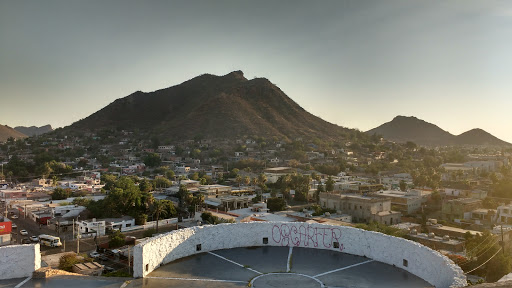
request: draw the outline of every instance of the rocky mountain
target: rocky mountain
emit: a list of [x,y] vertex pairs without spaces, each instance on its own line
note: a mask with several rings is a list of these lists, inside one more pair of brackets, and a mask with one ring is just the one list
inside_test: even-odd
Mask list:
[[480,145],[501,146],[507,146],[512,145],[511,144],[500,139],[481,129],[473,129],[463,133],[457,136],[455,142],[460,145]]
[[28,136],[35,136],[43,134],[49,132],[53,131],[53,129],[51,125],[47,125],[39,127],[33,126],[28,127],[20,126],[15,127],[14,130],[15,130]]
[[4,142],[5,141],[9,138],[12,137],[16,139],[25,138],[28,136],[24,134],[19,132],[8,126],[0,124],[0,142]]
[[368,134],[376,134],[381,135],[386,139],[393,141],[400,142],[412,141],[420,145],[433,146],[466,145],[482,145],[505,146],[511,146],[512,144],[501,140],[481,129],[473,129],[457,136],[446,131],[433,124],[415,117],[397,116],[392,120],[366,132]]
[[111,128],[142,131],[173,139],[191,138],[198,135],[210,138],[232,138],[244,135],[271,136],[284,137],[290,139],[297,137],[310,136],[330,139],[356,132],[327,122],[309,113],[292,100],[275,85],[265,78],[246,79],[241,71],[235,71],[223,76],[204,74],[175,86],[147,93],[139,91],[117,100],[86,118],[63,129],[83,131],[87,130],[92,131],[104,128]]

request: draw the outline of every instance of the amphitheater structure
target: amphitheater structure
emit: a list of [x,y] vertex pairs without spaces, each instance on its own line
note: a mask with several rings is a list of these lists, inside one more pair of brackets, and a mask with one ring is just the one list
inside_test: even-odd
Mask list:
[[[364,257],[367,260],[353,266],[375,261],[402,269],[422,279],[434,287],[463,287],[467,285],[466,278],[461,268],[440,253],[418,243],[401,238],[345,226],[336,226],[313,223],[289,222],[248,222],[250,223],[227,224],[199,226],[177,230],[150,238],[134,247],[134,254],[133,271],[136,278],[146,277],[152,272],[162,266],[182,258],[207,252],[219,256],[213,251],[246,247],[289,247],[291,252],[293,248],[321,249],[336,252]],[[289,269],[276,273],[261,273],[256,277],[248,280],[249,286],[258,287],[252,282],[257,281],[275,281],[278,277],[280,281],[286,281],[286,277],[302,277],[305,282],[318,283],[319,287],[325,287],[319,277],[293,273]]]

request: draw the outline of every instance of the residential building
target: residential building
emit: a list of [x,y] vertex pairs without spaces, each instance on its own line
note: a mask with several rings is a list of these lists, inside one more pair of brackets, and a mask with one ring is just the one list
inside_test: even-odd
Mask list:
[[354,194],[320,193],[320,203],[322,207],[336,210],[338,214],[349,214],[354,222],[370,222],[375,221],[387,225],[393,225],[401,222],[401,213],[396,211],[391,211],[391,200],[387,198],[371,196],[366,196]]
[[499,206],[497,209],[497,222],[501,224],[512,224],[512,202],[511,204],[503,205]]
[[214,185],[203,185],[199,186],[199,192],[205,195],[205,198],[218,198],[221,196],[230,196],[231,194],[232,187],[223,185],[216,184]]
[[289,167],[277,167],[273,168],[268,168],[264,170],[264,173],[267,178],[267,183],[276,183],[279,178],[280,177],[288,174],[292,174],[296,172],[296,169]]
[[444,225],[438,224],[436,225],[427,225],[427,230],[430,232],[435,233],[435,235],[442,236],[448,236],[451,238],[455,238],[464,239],[466,234],[468,233],[473,236],[482,235],[482,232],[472,230],[468,230],[455,227],[446,226]]
[[91,220],[85,220],[76,222],[78,225],[79,233],[84,237],[90,237],[106,235],[114,230],[118,230],[122,232],[127,228],[135,226],[135,220],[133,217],[125,216],[121,218],[117,218],[99,219],[94,218]]
[[414,234],[416,233],[412,233],[408,235],[412,240],[422,244],[435,250],[444,250],[452,252],[464,252],[464,242],[458,240],[452,239],[448,236],[441,237],[437,236],[433,233],[426,234],[422,233]]
[[455,199],[446,201],[442,203],[442,217],[447,220],[451,221],[463,219],[470,219],[471,215],[471,211],[480,208],[482,204],[482,201],[478,199],[466,198]]
[[397,190],[388,190],[384,191],[374,193],[375,196],[384,197],[391,199],[391,203],[394,209],[403,213],[404,214],[412,214],[420,210],[423,202],[421,196],[413,195],[408,192],[401,191]]

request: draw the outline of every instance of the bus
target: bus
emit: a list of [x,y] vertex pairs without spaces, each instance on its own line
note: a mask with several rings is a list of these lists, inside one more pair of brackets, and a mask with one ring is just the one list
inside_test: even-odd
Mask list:
[[39,240],[41,244],[46,246],[53,247],[58,247],[62,246],[62,244],[59,237],[49,235],[41,234],[43,235],[39,235]]

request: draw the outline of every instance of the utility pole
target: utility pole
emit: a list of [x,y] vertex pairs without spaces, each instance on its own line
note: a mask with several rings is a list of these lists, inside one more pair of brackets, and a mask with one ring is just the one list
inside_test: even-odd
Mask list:
[[129,246],[128,251],[128,273],[131,273],[131,249]]
[[78,222],[78,217],[79,219],[80,215],[78,215],[77,220],[78,229],[77,234],[77,255],[79,254],[80,238],[81,238],[80,231],[80,226]]
[[504,226],[500,225],[501,231],[501,243],[503,254],[505,254],[505,245],[504,240],[503,227]]
[[81,231],[79,230],[78,229],[77,242],[77,255],[79,255],[80,241],[81,236],[79,232]]

